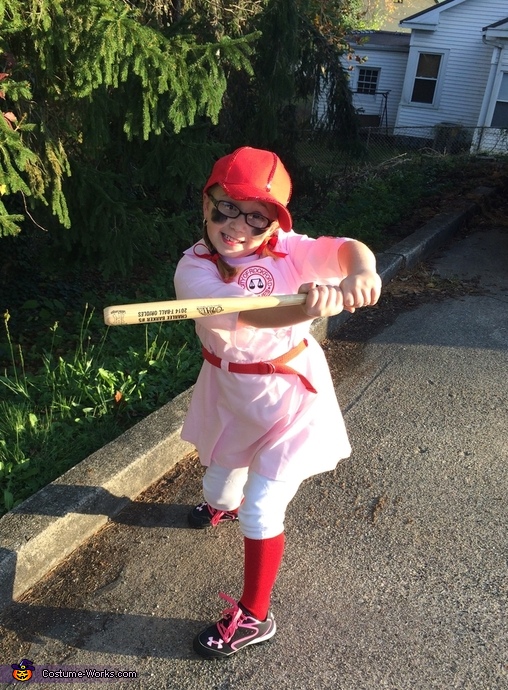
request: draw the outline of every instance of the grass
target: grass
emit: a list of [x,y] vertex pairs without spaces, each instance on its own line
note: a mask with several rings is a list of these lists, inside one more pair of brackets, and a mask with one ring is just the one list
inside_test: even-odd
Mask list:
[[[43,324],[39,315],[37,321],[41,329],[37,342],[25,352],[22,346],[14,343],[9,324],[11,315],[6,311],[2,317],[3,334],[2,343],[7,362],[0,380],[0,514],[4,513],[108,442],[117,437],[136,422],[164,404],[193,383],[199,370],[198,348],[191,323],[154,324],[134,328],[106,329],[96,310],[85,304],[79,323],[73,315],[62,313],[62,321]],[[41,314],[36,303],[31,302],[20,307],[24,312]]]
[[[0,516],[9,510],[194,383],[201,364],[200,350],[192,322],[185,321],[106,329],[101,318],[104,305],[130,301],[147,302],[170,298],[173,265],[154,276],[145,276],[133,285],[124,284],[121,293],[108,292],[94,280],[88,281],[87,289],[60,290],[56,295],[50,282],[33,285],[26,298],[4,313],[0,324]],[[299,231],[311,234],[345,234],[364,241],[378,252],[391,244],[390,226],[400,220],[424,197],[457,182],[451,173],[464,164],[438,158],[364,173],[355,180],[332,183],[324,198],[304,198],[292,207]],[[24,271],[24,286],[30,279],[30,271]]]

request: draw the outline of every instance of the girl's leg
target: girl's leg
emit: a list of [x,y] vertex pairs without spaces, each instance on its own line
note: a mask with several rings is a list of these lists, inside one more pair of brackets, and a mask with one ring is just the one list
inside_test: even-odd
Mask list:
[[192,527],[201,529],[216,526],[220,523],[238,520],[238,509],[243,497],[243,490],[248,474],[248,468],[243,468],[230,470],[212,463],[206,470],[203,480],[203,492],[205,501],[192,509],[188,516],[189,523]]
[[225,468],[212,463],[207,469],[203,478],[203,494],[206,502],[213,506],[216,510],[227,511],[232,511],[238,509],[242,501],[244,493],[244,488],[248,478],[248,467],[233,469]]
[[284,520],[287,507],[299,488],[301,480],[285,481],[272,480],[251,471],[244,489],[244,501],[239,511],[240,528],[244,536],[244,589],[239,605],[260,621],[265,621],[269,610],[271,594],[276,580],[283,555],[285,542],[284,531]]
[[225,594],[220,595],[232,605],[223,612],[221,620],[202,631],[194,640],[194,648],[197,653],[206,658],[227,658],[244,647],[270,639],[276,633],[276,623],[269,609],[271,593],[277,576],[284,549],[284,519],[287,506],[299,487],[300,481],[284,482],[271,480],[249,471],[249,477],[244,488],[244,500],[239,509],[240,526],[244,535],[245,550],[244,569],[244,589],[239,604]]

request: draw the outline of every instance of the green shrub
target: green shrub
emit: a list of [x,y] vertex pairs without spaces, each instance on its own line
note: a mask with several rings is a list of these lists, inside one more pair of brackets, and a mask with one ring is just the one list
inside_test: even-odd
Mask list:
[[442,158],[430,157],[426,159],[405,159],[392,168],[383,165],[368,172],[364,171],[337,182],[320,202],[316,214],[315,199],[304,199],[300,206],[301,220],[296,223],[298,230],[307,232],[311,236],[324,235],[352,237],[364,242],[375,251],[382,251],[390,240],[389,229],[408,215],[422,198],[452,185],[449,173],[457,163]]

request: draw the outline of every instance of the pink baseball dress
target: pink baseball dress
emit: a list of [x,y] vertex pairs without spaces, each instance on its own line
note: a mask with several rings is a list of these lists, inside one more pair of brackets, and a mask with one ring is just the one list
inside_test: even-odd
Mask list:
[[[203,346],[215,363],[205,360],[196,383],[181,437],[196,446],[202,464],[208,466],[213,462],[230,469],[249,466],[260,475],[273,479],[304,479],[315,474],[334,469],[339,461],[349,456],[351,451],[342,415],[336,397],[328,365],[321,347],[309,332],[312,320],[289,327],[266,329],[238,325],[238,314],[221,314],[197,319],[195,323],[196,332]],[[223,281],[214,262],[203,257],[210,254],[202,241],[185,252],[175,271],[176,298],[223,297],[297,293],[301,284],[311,282],[337,284],[346,276],[339,274],[337,251],[346,238],[321,237],[316,239],[290,232],[279,231],[276,251],[286,255],[282,258],[251,256],[226,261],[240,270],[230,284]],[[227,371],[227,363],[258,363],[280,357],[303,342],[307,343],[288,364],[296,373],[245,374]],[[306,381],[317,391],[309,390]]]

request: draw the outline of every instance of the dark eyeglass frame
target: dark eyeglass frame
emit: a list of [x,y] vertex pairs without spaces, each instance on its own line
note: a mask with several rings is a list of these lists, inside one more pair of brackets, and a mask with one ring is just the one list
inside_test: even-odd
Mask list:
[[[235,204],[227,200],[216,200],[212,194],[208,192],[208,195],[216,211],[223,217],[227,219],[233,219],[238,217],[241,215],[245,217],[245,222],[251,229],[251,234],[254,236],[264,234],[266,231],[274,221],[256,212],[243,213]],[[220,209],[222,204],[227,204],[227,213]],[[252,217],[258,218],[258,223],[257,225],[252,223]],[[213,222],[221,222],[221,219],[219,219]],[[259,225],[259,221],[263,223],[262,227]]]

